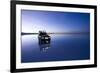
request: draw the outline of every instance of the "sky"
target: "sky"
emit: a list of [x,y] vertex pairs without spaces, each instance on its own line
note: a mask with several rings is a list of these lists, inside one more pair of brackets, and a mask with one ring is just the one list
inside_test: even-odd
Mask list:
[[21,20],[22,28],[22,32],[31,33],[37,33],[41,30],[45,30],[47,32],[89,32],[90,28],[90,14],[88,13],[70,12],[62,12],[58,11],[60,12],[56,11],[47,11],[31,10],[21,10]]

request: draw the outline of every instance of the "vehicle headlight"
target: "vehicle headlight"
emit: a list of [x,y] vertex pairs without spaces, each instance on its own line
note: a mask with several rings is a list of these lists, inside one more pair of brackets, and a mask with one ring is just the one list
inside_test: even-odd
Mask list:
[[45,39],[48,39],[48,37],[45,37]]

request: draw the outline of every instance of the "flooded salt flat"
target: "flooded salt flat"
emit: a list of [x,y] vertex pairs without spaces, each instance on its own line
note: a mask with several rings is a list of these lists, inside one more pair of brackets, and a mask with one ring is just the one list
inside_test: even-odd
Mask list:
[[85,60],[90,59],[90,38],[89,34],[73,34],[59,35],[61,34],[57,35],[51,34],[50,37],[51,37],[51,41],[50,44],[48,44],[41,46],[39,44],[38,35],[24,35],[22,36],[21,55],[21,61],[22,63],[35,62],[40,62],[55,61],[62,61],[67,60],[65,61],[76,60]]

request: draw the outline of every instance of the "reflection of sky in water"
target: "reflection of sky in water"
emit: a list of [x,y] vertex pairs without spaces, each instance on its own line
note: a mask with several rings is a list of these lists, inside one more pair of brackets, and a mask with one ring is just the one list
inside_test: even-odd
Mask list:
[[49,61],[56,61],[71,60],[80,60],[89,59],[90,54],[89,50],[90,52],[89,40],[90,42],[89,37],[89,35],[88,34],[84,35],[86,34],[81,35],[75,34],[77,35],[50,35],[51,37],[51,42],[50,46],[51,45],[49,49],[48,48],[46,52],[41,51],[41,50],[38,43],[38,39],[37,35],[26,35],[22,36],[22,62],[34,62]]

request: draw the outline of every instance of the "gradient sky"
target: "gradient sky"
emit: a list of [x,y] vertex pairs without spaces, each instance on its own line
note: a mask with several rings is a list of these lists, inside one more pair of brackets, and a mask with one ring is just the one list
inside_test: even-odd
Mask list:
[[38,33],[39,30],[46,30],[48,32],[89,32],[90,28],[89,29],[90,25],[90,14],[88,13],[70,12],[63,12],[49,11],[45,11],[29,10],[21,10],[22,20],[22,32],[32,33],[35,32],[33,33]]

